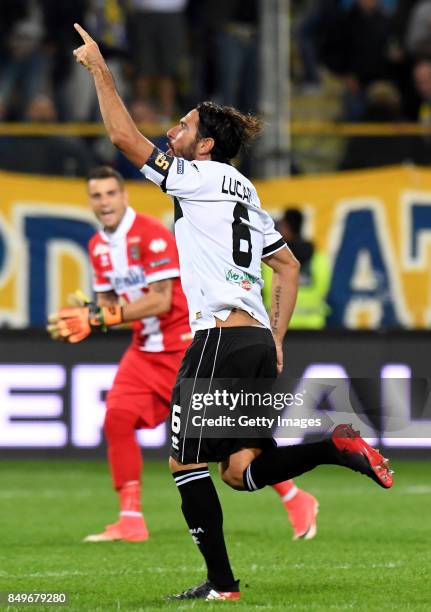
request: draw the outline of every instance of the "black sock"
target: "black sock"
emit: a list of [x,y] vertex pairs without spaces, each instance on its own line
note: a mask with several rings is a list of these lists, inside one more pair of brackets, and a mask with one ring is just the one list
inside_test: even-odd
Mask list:
[[222,510],[216,490],[207,468],[196,468],[191,470],[178,471],[172,474],[177,485],[182,499],[182,511],[194,541],[198,545],[207,565],[208,573],[208,579],[213,583],[217,590],[224,591],[237,591],[239,587],[233,576],[225,544],[223,532],[223,517]]
[[252,491],[260,489],[267,485],[272,485],[298,476],[322,464],[341,464],[330,440],[324,440],[316,443],[294,445],[290,446],[273,448],[266,450],[253,460],[243,474],[245,490]]

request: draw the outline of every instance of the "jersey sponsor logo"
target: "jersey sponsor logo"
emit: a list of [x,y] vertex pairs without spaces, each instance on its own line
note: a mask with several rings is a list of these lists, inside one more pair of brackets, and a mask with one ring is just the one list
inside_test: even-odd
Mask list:
[[235,270],[231,268],[225,271],[225,280],[230,283],[239,285],[243,289],[247,291],[251,290],[255,283],[257,282],[258,278],[246,272]]
[[178,158],[177,161],[177,174],[184,174],[184,160],[180,158]]
[[167,243],[164,239],[161,238],[152,240],[149,246],[149,248],[152,252],[157,253],[164,251],[167,247]]
[[109,247],[107,244],[101,243],[97,243],[94,249],[93,250],[93,256],[95,256],[104,255],[109,253]]
[[237,197],[250,203],[251,201],[251,190],[240,182],[239,180],[231,178],[232,177],[223,176],[222,188],[221,189],[222,193],[231,195]]
[[154,268],[167,264],[171,262],[171,259],[166,257],[155,261],[150,262],[149,265],[150,268]]
[[127,271],[125,275],[121,275],[111,274],[109,275],[111,283],[114,289],[118,294],[132,287],[136,288],[143,287],[147,286],[147,282],[145,274],[143,269],[139,266],[131,266]]

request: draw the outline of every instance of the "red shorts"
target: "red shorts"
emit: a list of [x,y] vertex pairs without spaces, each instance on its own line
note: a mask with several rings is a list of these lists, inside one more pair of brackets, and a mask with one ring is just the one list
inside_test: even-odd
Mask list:
[[167,352],[154,353],[141,351],[133,346],[130,346],[121,360],[113,385],[107,396],[107,410],[119,409],[134,413],[137,417],[137,423],[136,428],[153,428],[166,420],[170,410],[170,403],[172,391],[181,362],[185,351]]

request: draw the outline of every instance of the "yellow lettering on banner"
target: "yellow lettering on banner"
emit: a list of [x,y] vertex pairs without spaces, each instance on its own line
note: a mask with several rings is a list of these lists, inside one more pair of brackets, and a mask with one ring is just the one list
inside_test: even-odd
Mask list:
[[[392,168],[288,179],[284,178],[255,182],[260,199],[267,210],[281,212],[285,206],[297,205],[302,208],[311,222],[312,238],[320,249],[328,253],[331,261],[335,262],[340,244],[340,229],[349,210],[354,211],[363,206],[371,211],[376,225],[376,236],[397,306],[397,317],[414,327],[428,327],[431,323],[431,228],[416,225],[431,206],[431,169]],[[28,319],[29,249],[24,230],[26,215],[49,214],[87,221],[93,218],[87,206],[86,184],[84,179],[59,179],[0,172],[0,254],[4,255],[0,263],[0,324],[25,325]],[[63,304],[67,296],[85,281],[85,262],[80,253],[60,238],[51,252],[48,284],[51,288],[49,299],[51,304]],[[159,217],[169,225],[173,220],[172,205],[169,198],[153,185],[132,180],[127,186],[130,201],[135,210]],[[349,325],[366,328],[379,326],[381,311],[374,301],[357,300],[348,305],[345,316]],[[353,283],[360,289],[372,291],[374,279],[372,265],[365,250],[354,263]],[[156,164],[165,171],[169,166],[169,160],[161,153],[156,158]]]

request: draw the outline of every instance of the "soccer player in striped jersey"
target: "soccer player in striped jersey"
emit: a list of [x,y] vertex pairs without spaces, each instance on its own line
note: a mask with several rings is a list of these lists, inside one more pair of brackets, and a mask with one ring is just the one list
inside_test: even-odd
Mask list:
[[[119,519],[100,532],[86,537],[85,542],[134,541],[146,541],[149,533],[141,508],[141,477],[143,462],[135,431],[142,428],[154,428],[167,418],[172,391],[180,364],[191,339],[186,300],[179,282],[179,263],[174,237],[159,220],[147,215],[137,214],[129,204],[123,178],[116,170],[107,166],[92,169],[88,177],[89,205],[102,227],[90,240],[88,249],[93,275],[93,288],[106,323],[113,325],[122,321],[133,322],[133,342],[122,359],[112,388],[107,395],[104,429],[113,484],[119,499]],[[281,497],[293,528],[295,540],[310,539],[316,534],[317,501],[309,493],[299,488],[290,480],[272,485]],[[65,342],[82,341],[90,330],[88,322],[88,307],[64,309],[54,316],[53,333]]]
[[[207,578],[202,584],[170,597],[174,599],[236,600],[240,598],[239,581],[234,578],[224,541],[222,510],[208,468],[208,461],[218,461],[224,481],[234,489],[253,491],[301,474],[323,464],[340,465],[365,474],[386,489],[392,486],[392,476],[386,460],[348,425],[339,424],[326,439],[309,444],[277,447],[270,438],[203,438],[186,436],[190,404],[183,401],[179,393],[181,382],[188,378],[271,378],[283,369],[283,337],[294,308],[299,274],[299,264],[285,244],[268,214],[262,210],[255,186],[230,164],[241,148],[260,132],[260,123],[257,118],[209,102],[200,104],[181,119],[178,125],[167,132],[171,148],[165,155],[139,132],[117,93],[113,79],[95,42],[79,25],[74,24],[84,43],[74,51],[75,58],[92,73],[104,123],[111,141],[149,178],[173,198],[175,207],[175,230],[180,262],[181,281],[188,303],[191,326],[195,335],[180,368],[172,398],[170,467],[181,496],[183,513],[191,534],[206,562]],[[262,258],[274,270],[271,323],[262,303],[260,265]]]

